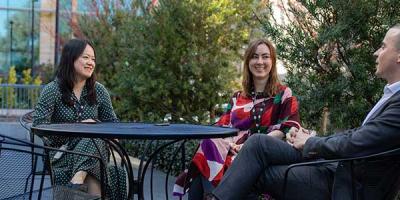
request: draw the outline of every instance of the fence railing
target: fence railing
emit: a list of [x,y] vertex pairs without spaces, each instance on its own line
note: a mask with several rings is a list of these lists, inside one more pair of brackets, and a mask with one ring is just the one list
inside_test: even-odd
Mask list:
[[33,109],[37,102],[42,88],[44,87],[40,85],[35,85],[13,84],[0,84],[0,109],[7,109],[5,110],[14,109],[18,110],[20,109],[24,109],[22,110],[29,109]]

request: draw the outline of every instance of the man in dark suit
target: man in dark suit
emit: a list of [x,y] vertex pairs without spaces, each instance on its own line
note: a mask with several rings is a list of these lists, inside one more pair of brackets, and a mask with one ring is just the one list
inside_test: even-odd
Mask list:
[[[368,155],[400,147],[400,25],[397,25],[388,30],[380,48],[374,54],[376,58],[376,75],[386,80],[387,84],[384,89],[384,95],[366,117],[361,127],[339,133],[326,137],[318,137],[310,135],[308,130],[302,129],[289,131],[287,138],[288,143],[265,135],[253,135],[248,139],[219,185],[208,198],[224,200],[239,199],[246,199],[252,192],[265,192],[277,199],[281,199],[284,176],[284,172],[288,165],[313,159],[333,159]],[[338,163],[334,165],[306,166],[294,168],[289,174],[287,191],[285,195],[287,199],[352,199],[351,193],[348,192],[352,187],[348,174],[350,169],[347,163]],[[355,163],[354,170],[356,182],[355,186],[358,199],[382,199],[387,192],[388,182],[394,183],[393,179],[398,177],[400,169],[399,157],[392,157],[387,159],[378,159],[368,163],[359,162]]]

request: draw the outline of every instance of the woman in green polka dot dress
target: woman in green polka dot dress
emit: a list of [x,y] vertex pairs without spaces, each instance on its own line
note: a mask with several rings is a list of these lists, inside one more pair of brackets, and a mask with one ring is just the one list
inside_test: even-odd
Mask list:
[[[41,93],[33,118],[33,126],[46,123],[62,123],[81,122],[108,121],[118,121],[112,107],[110,96],[104,86],[96,81],[94,70],[95,68],[95,54],[93,46],[87,40],[72,39],[64,46],[56,75],[56,79],[46,85]],[[100,166],[98,160],[70,154],[61,154],[51,153],[51,162],[56,184],[61,185],[67,185],[71,187],[82,189],[87,187],[87,193],[99,195],[101,193],[100,186]],[[51,136],[47,138],[50,146],[58,148],[65,148],[72,151],[94,155],[100,155],[107,163],[109,156],[107,145],[104,141],[98,139],[76,138]],[[107,166],[107,187],[106,194],[109,199],[126,199],[126,175],[123,170],[114,166]]]

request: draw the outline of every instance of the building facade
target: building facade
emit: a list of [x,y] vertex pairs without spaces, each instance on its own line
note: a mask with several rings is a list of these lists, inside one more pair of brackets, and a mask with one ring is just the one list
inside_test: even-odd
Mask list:
[[88,2],[83,0],[0,0],[0,73],[6,73],[11,66],[18,68],[26,68],[39,66],[45,64],[54,65],[55,61],[59,52],[59,40],[63,38],[68,38],[72,37],[71,24],[73,14],[79,12],[79,8],[84,8],[84,4]]

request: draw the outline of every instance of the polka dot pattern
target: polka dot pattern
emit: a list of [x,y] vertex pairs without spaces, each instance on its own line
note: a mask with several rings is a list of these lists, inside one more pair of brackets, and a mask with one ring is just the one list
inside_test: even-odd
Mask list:
[[[83,88],[80,100],[74,95],[71,97],[74,101],[74,106],[69,106],[63,103],[61,99],[61,94],[58,81],[54,80],[45,86],[41,93],[39,100],[36,106],[33,118],[33,126],[48,123],[68,123],[79,122],[86,119],[96,119],[102,121],[118,121],[112,107],[110,96],[105,87],[96,81],[95,87],[97,98],[97,104],[93,105],[89,105],[86,99],[88,92],[86,87]],[[55,183],[59,185],[67,185],[76,172],[81,171],[85,171],[90,175],[100,180],[100,165],[97,159],[71,154],[64,154],[58,159],[54,158],[56,152],[50,152],[50,156],[52,165],[53,172],[55,176]],[[106,164],[109,159],[109,154],[107,145],[103,140],[99,139],[77,138],[69,137],[49,136],[47,138],[50,146],[58,148],[63,145],[67,145],[67,149],[76,152],[99,156],[104,159]],[[109,164],[106,166],[107,178],[107,187],[106,194],[109,199],[126,199],[126,176],[125,171],[118,167]]]

